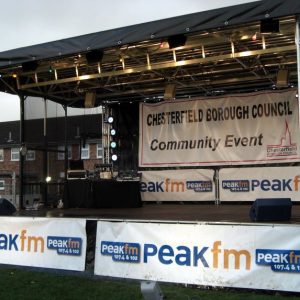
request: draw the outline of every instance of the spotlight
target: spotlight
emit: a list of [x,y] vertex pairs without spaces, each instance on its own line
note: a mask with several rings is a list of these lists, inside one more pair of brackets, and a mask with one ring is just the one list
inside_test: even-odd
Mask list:
[[26,62],[22,63],[22,71],[25,72],[31,72],[36,70],[38,66],[38,62],[36,61],[28,61],[30,62]]
[[109,116],[107,120],[109,124],[112,124],[114,120],[115,119],[111,116]]
[[116,130],[112,128],[110,131],[111,136],[115,136],[116,134]]
[[171,49],[183,46],[185,45],[187,38],[186,36],[182,35],[173,35],[175,36],[170,36],[168,39],[169,49]]
[[269,19],[263,19],[265,20],[261,20],[260,25],[260,33],[263,34],[279,33],[280,31],[279,20]]
[[114,141],[113,140],[110,144],[110,146],[113,150],[114,149],[117,147],[117,143]]
[[113,162],[114,161],[117,161],[118,158],[116,154],[113,154],[111,158]]
[[101,62],[103,57],[103,51],[101,50],[94,50],[87,52],[85,56],[86,56],[87,63],[90,64]]
[[45,180],[46,180],[47,184],[48,183],[52,180],[51,176],[47,176]]
[[19,150],[21,155],[24,156],[27,154],[27,149],[26,145],[22,145],[20,149],[21,150]]

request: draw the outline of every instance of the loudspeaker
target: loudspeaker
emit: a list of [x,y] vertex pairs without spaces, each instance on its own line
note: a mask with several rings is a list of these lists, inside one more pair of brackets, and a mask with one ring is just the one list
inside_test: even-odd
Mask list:
[[277,88],[284,88],[289,86],[289,71],[286,69],[280,69],[277,74],[276,85]]
[[95,106],[96,94],[95,92],[86,92],[85,99],[85,108],[93,108]]
[[288,221],[291,217],[291,213],[292,203],[290,198],[266,198],[262,199],[256,199],[252,205],[249,213],[251,221]]
[[28,61],[30,62],[26,62],[22,63],[22,71],[25,72],[29,72],[34,71],[36,70],[38,66],[38,62],[36,61]]
[[15,212],[16,212],[16,208],[15,207],[9,200],[2,198],[0,198],[0,215],[2,215],[6,216],[11,215]]
[[87,52],[85,56],[86,56],[87,63],[90,64],[101,62],[103,58],[103,54],[104,55],[102,50],[93,50],[88,52]]
[[179,35],[170,36],[168,39],[169,49],[171,49],[183,46],[185,45],[187,38],[186,36],[182,35],[179,34]]
[[175,97],[176,88],[176,84],[167,84],[165,88],[164,96],[164,100],[173,100]]
[[261,20],[260,27],[260,33],[264,34],[279,33],[280,31],[280,25],[279,20],[269,19],[263,19],[265,20]]

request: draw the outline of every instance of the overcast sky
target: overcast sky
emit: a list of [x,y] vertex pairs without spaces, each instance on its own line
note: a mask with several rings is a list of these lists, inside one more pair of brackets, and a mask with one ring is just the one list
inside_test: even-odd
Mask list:
[[[0,0],[1,5],[0,16],[0,52],[7,50],[65,38],[135,24],[181,15],[237,4],[251,2],[255,0],[104,0]],[[19,104],[18,97],[0,93],[0,122],[19,119]]]

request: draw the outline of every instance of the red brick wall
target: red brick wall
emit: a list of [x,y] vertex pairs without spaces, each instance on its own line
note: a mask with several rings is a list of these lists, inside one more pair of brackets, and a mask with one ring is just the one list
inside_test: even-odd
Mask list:
[[[45,180],[43,177],[43,151],[35,151],[35,160],[31,161],[25,160],[24,167],[24,172],[27,174],[33,174],[37,176],[34,180],[38,183]],[[49,168],[49,174],[54,182],[58,182],[64,180],[61,176],[64,171],[64,160],[58,160],[58,152],[49,152],[49,160],[48,164]],[[11,180],[8,178],[1,178],[1,173],[7,171],[10,173],[15,172],[17,176],[19,173],[19,161],[11,161],[11,148],[4,148],[4,161],[0,161],[0,180],[5,180],[5,184],[11,184]],[[93,171],[95,163],[96,164],[102,163],[102,159],[97,159],[97,144],[89,144],[90,152],[90,158],[84,160],[84,167],[86,170]],[[72,159],[79,159],[79,145],[72,145]],[[0,195],[8,194],[12,191],[0,191]]]

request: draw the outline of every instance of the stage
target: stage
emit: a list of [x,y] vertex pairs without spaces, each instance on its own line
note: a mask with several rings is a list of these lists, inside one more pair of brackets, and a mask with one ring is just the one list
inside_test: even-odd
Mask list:
[[[141,207],[133,208],[103,208],[99,209],[75,208],[64,209],[52,208],[46,208],[42,207],[37,210],[24,210],[18,211],[12,216],[26,217],[30,216],[35,217],[60,218],[78,218],[90,220],[106,219],[111,220],[123,220],[121,221],[133,220],[155,222],[191,222],[226,223],[260,223],[251,221],[249,215],[251,203],[222,203],[217,205],[213,203],[144,203]],[[300,224],[300,204],[293,204],[291,218],[289,221],[263,222],[262,223],[269,223]]]

